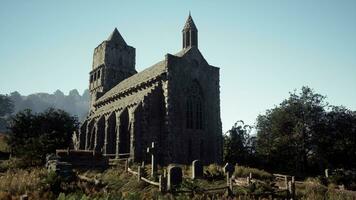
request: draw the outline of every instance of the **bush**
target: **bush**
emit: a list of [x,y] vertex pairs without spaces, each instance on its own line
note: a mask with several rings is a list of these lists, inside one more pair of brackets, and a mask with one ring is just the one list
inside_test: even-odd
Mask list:
[[205,178],[210,181],[223,179],[224,178],[224,174],[220,166],[216,164],[209,164],[211,165],[207,166],[204,172],[204,178]]
[[11,157],[13,158],[7,159],[9,160],[0,161],[0,172],[4,172],[10,169],[15,169],[26,168],[28,164],[27,165],[28,161],[24,160],[26,159]]
[[342,185],[346,186],[344,187],[351,190],[356,190],[356,172],[351,170],[347,170],[339,169],[338,170],[334,170],[332,174],[327,180],[329,184]]
[[17,113],[12,119],[10,128],[12,133],[9,142],[12,152],[14,156],[24,158],[27,162],[28,165],[37,165],[43,163],[45,159],[45,155],[48,153],[54,153],[56,149],[63,148],[67,148],[71,142],[72,134],[78,127],[78,123],[77,118],[71,116],[67,113],[61,110],[57,110],[51,108],[42,113],[34,114],[29,110]]

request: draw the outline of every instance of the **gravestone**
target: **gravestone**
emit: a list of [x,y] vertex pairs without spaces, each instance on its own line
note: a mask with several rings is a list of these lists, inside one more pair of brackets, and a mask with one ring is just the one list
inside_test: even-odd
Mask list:
[[223,169],[223,170],[225,174],[229,173],[230,176],[232,176],[235,170],[235,168],[232,164],[228,163],[226,163]]
[[325,169],[325,177],[328,178],[329,176],[329,170],[327,169]]
[[29,198],[27,194],[22,195],[20,196],[20,200],[28,200]]
[[148,147],[147,149],[147,153],[151,154],[151,177],[156,177],[157,169],[157,164],[155,160],[156,151],[155,142],[152,142],[151,147]]
[[168,168],[168,173],[167,182],[168,190],[170,190],[174,187],[173,186],[179,185],[182,181],[182,170],[179,166],[173,165],[169,165]]
[[192,179],[201,178],[203,177],[203,166],[200,160],[194,160],[192,163],[191,169],[192,173],[192,177],[191,177]]

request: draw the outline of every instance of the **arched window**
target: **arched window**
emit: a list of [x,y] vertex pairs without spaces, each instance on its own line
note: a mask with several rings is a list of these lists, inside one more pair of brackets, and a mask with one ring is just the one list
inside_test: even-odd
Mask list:
[[203,129],[203,107],[202,94],[200,86],[196,81],[194,81],[187,91],[186,106],[186,128],[189,129]]

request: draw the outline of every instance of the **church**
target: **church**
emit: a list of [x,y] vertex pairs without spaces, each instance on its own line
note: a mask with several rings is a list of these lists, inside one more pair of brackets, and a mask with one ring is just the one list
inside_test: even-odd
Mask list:
[[220,99],[219,68],[208,64],[198,48],[198,30],[190,14],[182,31],[182,50],[175,54],[166,54],[163,59],[152,66],[140,72],[135,70],[135,48],[127,44],[116,28],[111,35],[94,49],[92,68],[89,74],[89,87],[91,99],[90,108],[87,118],[81,125],[78,137],[78,149],[98,152],[118,158],[122,155],[127,155],[136,162],[149,160],[146,149],[155,143],[155,152],[158,163],[163,164],[176,163],[187,164],[196,159],[200,160],[205,164],[222,162],[222,147],[223,143],[220,113]]

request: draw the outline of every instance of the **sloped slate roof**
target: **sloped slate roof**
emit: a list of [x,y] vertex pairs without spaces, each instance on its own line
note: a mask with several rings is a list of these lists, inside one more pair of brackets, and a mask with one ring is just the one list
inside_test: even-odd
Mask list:
[[111,112],[115,110],[120,110],[131,105],[133,105],[141,103],[145,98],[151,94],[151,92],[157,88],[158,84],[155,84],[150,87],[138,91],[128,96],[123,97],[118,100],[105,105],[105,106],[98,108],[95,112],[94,117],[101,115],[107,112]]
[[[103,102],[108,99],[129,89],[135,87],[135,86],[148,81],[166,72],[167,67],[167,63],[166,60],[163,60],[146,69],[124,80],[105,93],[105,94],[96,101],[95,104]],[[175,54],[175,56],[180,57],[182,57],[192,50],[194,55],[197,51],[200,56],[202,56],[199,51],[196,47],[192,47],[190,48],[186,48]],[[134,100],[134,95],[135,97],[136,93],[135,93],[126,98],[117,100],[113,104],[119,103],[122,101],[129,101]],[[141,98],[138,93],[140,92],[140,90],[137,94],[137,98]],[[110,105],[106,105],[103,107],[112,106]],[[128,103],[124,103],[122,104],[126,104]],[[112,105],[115,107],[117,106]]]
[[106,99],[111,97],[114,95],[124,91],[139,84],[143,82],[145,82],[165,72],[166,70],[166,62],[167,61],[163,60],[148,68],[136,74],[135,74],[128,78],[124,80],[107,92],[95,102],[100,102],[106,100]]

